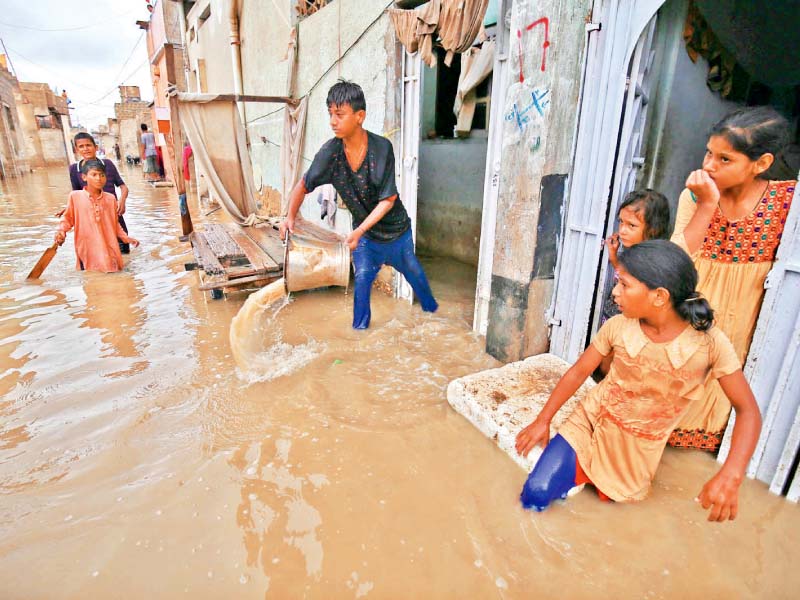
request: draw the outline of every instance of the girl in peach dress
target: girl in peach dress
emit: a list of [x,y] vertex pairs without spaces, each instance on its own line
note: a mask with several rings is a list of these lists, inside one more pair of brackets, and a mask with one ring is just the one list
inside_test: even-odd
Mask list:
[[[628,503],[646,498],[669,437],[676,423],[694,405],[702,401],[705,381],[716,378],[737,412],[730,453],[719,471],[703,487],[696,499],[709,511],[708,520],[721,521],[735,518],[738,510],[738,490],[759,435],[761,421],[758,408],[729,339],[713,324],[714,313],[707,302],[696,292],[697,274],[688,255],[678,246],[666,240],[649,240],[633,246],[619,257],[618,282],[612,293],[622,313],[605,322],[586,350],[560,380],[537,418],[517,435],[516,449],[523,457],[537,444],[547,445],[523,488],[521,499],[525,507],[543,511],[553,500],[565,497],[574,486],[591,482],[603,498]],[[552,418],[607,355],[614,353],[607,376],[590,391],[550,441],[550,425]]]

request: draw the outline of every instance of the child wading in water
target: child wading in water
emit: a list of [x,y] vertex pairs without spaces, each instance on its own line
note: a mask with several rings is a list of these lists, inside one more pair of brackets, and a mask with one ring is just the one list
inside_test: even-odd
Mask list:
[[382,265],[390,265],[402,274],[411,286],[425,312],[435,312],[438,307],[423,268],[415,255],[410,219],[399,197],[395,181],[395,160],[391,141],[364,129],[363,124],[366,117],[366,102],[362,89],[354,83],[341,80],[330,88],[326,101],[334,137],[322,146],[308,170],[291,192],[287,217],[280,225],[281,238],[285,239],[286,231],[293,232],[296,216],[307,194],[323,184],[332,184],[344,201],[352,216],[354,228],[345,241],[351,250],[355,277],[353,329],[367,329],[371,319],[370,299],[371,287]]
[[[695,290],[698,276],[688,255],[675,244],[662,240],[650,240],[633,246],[619,257],[618,282],[612,293],[622,313],[606,321],[580,359],[561,378],[536,420],[517,434],[516,449],[524,457],[537,443],[547,446],[525,484],[521,496],[524,507],[542,510],[580,483],[592,483],[602,496],[624,503],[645,499],[668,439],[676,423],[693,403],[701,401],[707,377],[717,379],[737,413],[729,456],[715,476],[704,485],[697,499],[709,511],[709,521],[734,520],[738,511],[738,490],[759,435],[761,422],[759,410],[730,341],[713,324],[713,310]],[[553,439],[549,439],[551,419],[612,350],[614,354],[608,374],[576,408]]]
[[70,192],[66,209],[55,234],[55,241],[60,244],[64,242],[67,232],[75,228],[75,248],[77,259],[77,268],[81,270],[112,272],[122,270],[123,261],[117,239],[136,247],[140,244],[136,239],[129,237],[119,224],[116,197],[102,190],[107,180],[104,162],[95,159],[83,161],[81,170],[86,186],[83,190]]
[[[127,233],[128,229],[123,216],[126,211],[126,202],[129,192],[128,188],[111,159],[98,159],[97,154],[98,148],[94,139],[89,133],[81,132],[74,137],[74,145],[82,160],[70,165],[69,170],[70,181],[73,190],[80,191],[86,186],[81,171],[82,164],[89,160],[99,160],[105,165],[107,181],[103,190],[116,197],[116,188],[119,187],[120,191],[117,207],[118,220],[123,230]],[[120,250],[124,255],[130,252],[129,245],[120,241]],[[57,216],[61,216],[65,211],[61,211]]]
[[[626,249],[644,241],[652,239],[669,239],[670,211],[668,201],[664,195],[651,189],[631,191],[624,199],[620,205],[617,213],[618,219],[618,231],[604,241],[608,247],[610,261],[615,271],[619,265],[618,255]],[[609,289],[603,307],[601,324],[613,316],[620,313],[619,309],[613,298],[612,290]]]

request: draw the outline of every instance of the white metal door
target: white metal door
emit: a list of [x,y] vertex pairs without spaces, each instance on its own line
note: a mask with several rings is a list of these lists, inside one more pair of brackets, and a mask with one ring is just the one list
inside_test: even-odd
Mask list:
[[[418,173],[418,164],[420,132],[421,76],[422,61],[419,52],[412,54],[403,49],[401,120],[401,137],[398,170],[400,181],[399,187],[400,197],[412,222],[412,233],[416,242]],[[395,297],[406,299],[410,302],[414,299],[412,288],[400,273],[395,273]]]
[[[800,501],[800,477],[796,473],[800,447],[800,199],[795,192],[775,263],[764,284],[767,288],[745,368],[745,375],[752,388],[762,413],[763,423],[761,435],[747,471],[749,477],[754,477],[768,484],[773,493],[780,494],[785,491],[789,500]],[[732,415],[717,459],[723,462],[728,455],[735,416]]]
[[[619,205],[626,195],[635,189],[638,177],[645,162],[645,140],[646,122],[655,56],[655,37],[657,16],[654,16],[646,26],[637,43],[630,61],[622,115],[622,125],[616,155],[616,161],[608,210],[608,218],[604,235],[608,238],[616,229],[616,216]],[[613,280],[613,271],[610,266],[607,249],[602,254],[591,330],[592,334],[598,329],[606,294]]]
[[604,234],[616,145],[619,134],[627,76],[631,58],[642,34],[664,0],[594,0],[592,27],[602,27],[588,37],[585,78],[565,223],[557,268],[555,300],[551,312],[551,352],[570,362],[574,361],[584,348],[595,291],[597,270],[601,254],[601,244]]
[[499,190],[502,153],[503,110],[508,81],[508,72],[509,24],[505,16],[513,0],[500,0],[499,15],[497,26],[496,51],[493,65],[490,118],[486,162],[479,257],[476,289],[473,330],[483,335],[487,332],[489,306],[491,294],[491,283]]

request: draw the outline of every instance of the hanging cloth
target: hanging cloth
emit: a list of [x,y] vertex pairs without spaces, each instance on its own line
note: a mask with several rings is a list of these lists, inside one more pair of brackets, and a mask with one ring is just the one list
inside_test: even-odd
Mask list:
[[457,116],[456,132],[467,132],[471,131],[477,96],[476,89],[492,72],[494,59],[495,41],[487,41],[480,47],[471,47],[461,55],[461,67],[453,113]]
[[297,182],[301,174],[302,158],[308,101],[308,96],[304,96],[296,107],[287,104],[285,111],[283,142],[281,148],[282,196],[281,205],[281,214],[287,214],[290,194],[292,189]]
[[720,94],[723,98],[727,98],[734,101],[742,101],[746,99],[749,77],[742,69],[738,68],[736,59],[720,42],[697,7],[694,2],[690,2],[684,27],[683,36],[687,53],[692,62],[696,62],[702,56],[709,64],[706,82],[709,89]]
[[450,66],[455,53],[463,53],[471,47],[480,34],[481,39],[485,39],[485,33],[483,29],[483,23],[489,0],[443,0],[438,29],[442,46],[447,53],[444,61],[446,65]]
[[450,66],[454,53],[462,53],[471,47],[477,38],[484,39],[483,23],[489,0],[431,0],[423,6],[413,10],[389,9],[399,39],[409,53],[420,51],[422,61],[430,67],[435,67],[437,60],[433,48],[437,35],[441,40],[442,45],[446,52],[445,65]]
[[418,15],[416,10],[389,9],[389,14],[395,27],[396,33],[401,43],[409,53],[413,53],[417,51],[419,46],[419,39],[417,31],[418,27]]
[[177,93],[180,121],[189,139],[196,162],[206,177],[213,196],[219,199],[222,206],[237,223],[244,225],[257,210],[252,165],[247,147],[245,133],[236,102],[228,99],[219,99],[212,95],[206,95]]

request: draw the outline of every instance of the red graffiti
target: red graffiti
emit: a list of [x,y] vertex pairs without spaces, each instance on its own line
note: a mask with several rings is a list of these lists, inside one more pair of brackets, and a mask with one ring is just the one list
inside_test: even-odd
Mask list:
[[[543,73],[546,69],[546,55],[547,49],[550,45],[549,34],[549,18],[543,17],[526,26],[524,31],[529,31],[540,24],[544,24],[544,38],[542,46],[542,51],[541,70]],[[523,63],[522,30],[517,30],[520,71],[520,83],[524,82]]]

